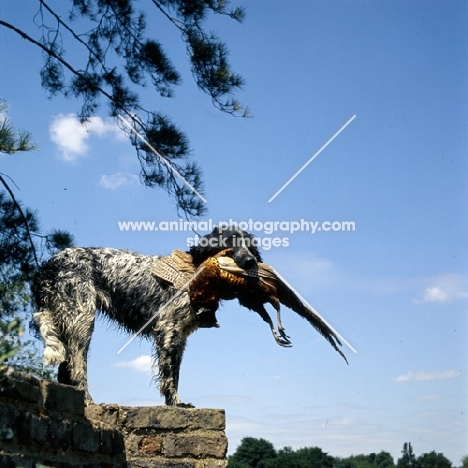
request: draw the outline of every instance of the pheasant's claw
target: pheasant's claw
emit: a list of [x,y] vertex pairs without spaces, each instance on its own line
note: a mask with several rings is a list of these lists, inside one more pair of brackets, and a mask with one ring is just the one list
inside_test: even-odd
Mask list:
[[283,347],[292,347],[292,344],[288,336],[284,335],[283,334],[280,338],[277,334],[273,329],[273,334],[274,338],[278,345],[282,346]]
[[278,327],[278,331],[281,337],[285,339],[286,341],[290,342],[290,337],[286,334],[285,329],[281,326],[282,327]]
[[282,339],[277,339],[277,344],[281,346],[282,347],[288,348],[292,347],[292,343],[288,341],[280,340]]

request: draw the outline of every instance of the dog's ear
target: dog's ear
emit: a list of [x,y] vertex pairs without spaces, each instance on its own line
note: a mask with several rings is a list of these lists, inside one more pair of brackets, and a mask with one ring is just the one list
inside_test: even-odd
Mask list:
[[255,236],[249,233],[247,233],[247,236],[250,240],[250,250],[258,262],[263,262],[261,254],[259,249],[257,245],[256,246],[254,240],[256,239]]
[[253,252],[252,252],[257,261],[263,263],[263,260],[260,252],[256,247]]
[[218,226],[215,226],[211,234],[214,235],[218,235],[220,233],[219,228]]

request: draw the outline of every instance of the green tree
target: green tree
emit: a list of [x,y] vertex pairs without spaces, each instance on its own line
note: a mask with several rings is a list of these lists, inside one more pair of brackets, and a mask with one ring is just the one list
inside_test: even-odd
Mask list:
[[233,455],[229,457],[228,468],[263,468],[267,466],[265,462],[276,457],[276,451],[272,443],[262,438],[259,439],[250,437],[247,437],[242,439],[240,444]]
[[290,447],[286,447],[283,449],[278,451],[278,454],[276,458],[265,461],[265,468],[332,468],[334,464],[334,458],[330,456],[317,447],[301,448],[294,452]]
[[415,456],[413,450],[411,443],[404,443],[402,451],[402,456],[398,459],[397,463],[397,467],[400,468],[413,468],[417,467],[417,461]]
[[[193,77],[198,87],[210,96],[213,104],[222,111],[235,115],[248,116],[248,111],[233,96],[234,92],[243,86],[243,79],[230,68],[226,44],[219,39],[216,34],[205,30],[205,22],[211,14],[225,16],[241,22],[244,16],[243,7],[231,8],[228,0],[73,0],[66,2],[62,0],[37,0],[24,5],[23,14],[27,16],[29,5],[33,5],[31,30],[20,29],[4,20],[0,20],[0,25],[38,48],[44,56],[44,65],[40,73],[42,85],[50,96],[61,94],[79,99],[82,104],[78,114],[83,122],[92,116],[103,101],[108,104],[110,116],[125,118],[138,133],[160,154],[158,155],[119,119],[122,129],[128,132],[141,166],[141,178],[146,186],[162,188],[175,198],[177,208],[189,217],[202,215],[205,210],[203,201],[199,196],[203,188],[200,168],[189,158],[191,151],[187,136],[164,114],[142,106],[141,89],[150,83],[154,91],[162,97],[172,97],[176,86],[182,83],[181,75],[165,52],[161,40],[148,36],[146,18],[149,14],[158,16],[159,21],[168,21],[179,33],[187,51]],[[192,188],[188,187],[171,168],[175,169]],[[151,30],[158,31],[157,24]]]
[[334,463],[335,467],[340,468],[391,468],[395,467],[393,458],[390,453],[383,451],[379,453],[371,453],[367,455],[362,454],[358,455],[354,455],[346,458],[336,458]]
[[417,462],[418,468],[451,468],[453,463],[449,460],[441,453],[437,453],[434,451],[430,451],[432,452],[422,454],[418,457]]
[[461,468],[468,468],[468,454],[464,456],[461,461],[462,463],[462,464]]
[[250,466],[246,464],[235,460],[230,457],[228,457],[228,468],[250,468]]
[[391,454],[387,452],[383,451],[379,452],[381,453],[372,453],[368,455],[367,456],[367,460],[374,466],[378,468],[391,468],[395,467],[393,458]]
[[358,455],[353,455],[349,457],[338,459],[335,462],[335,467],[338,468],[375,468],[375,465],[369,460],[367,455],[360,454]]
[[[24,208],[16,199],[12,190],[6,180],[7,176],[0,174],[0,182],[7,191],[0,191],[0,373],[3,374],[11,367],[30,373],[46,376],[50,374],[50,369],[44,369],[37,348],[37,342],[33,340],[22,340],[24,325],[30,315],[31,295],[29,289],[29,283],[41,259],[39,251],[53,252],[71,244],[73,239],[67,232],[57,231],[41,236],[37,216],[29,209]],[[0,101],[0,153],[12,155],[25,151],[29,151],[35,147],[31,140],[29,133],[15,130],[5,116],[6,104]]]

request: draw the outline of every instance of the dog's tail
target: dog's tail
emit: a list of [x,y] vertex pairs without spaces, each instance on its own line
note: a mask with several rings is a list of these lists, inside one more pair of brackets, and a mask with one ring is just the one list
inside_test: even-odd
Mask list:
[[44,356],[44,365],[57,365],[65,361],[66,361],[67,355],[66,349],[60,338],[59,333],[52,317],[51,312],[47,309],[43,309],[33,314],[35,319],[39,325],[39,329],[45,343]]

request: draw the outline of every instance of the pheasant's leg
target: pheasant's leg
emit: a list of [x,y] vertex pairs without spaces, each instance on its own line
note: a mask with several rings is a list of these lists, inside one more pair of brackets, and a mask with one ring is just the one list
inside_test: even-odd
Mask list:
[[281,305],[279,300],[275,297],[270,296],[269,300],[270,304],[274,307],[277,312],[277,326],[279,334],[283,339],[285,341],[291,344],[290,338],[286,333],[281,321]]
[[278,331],[281,337],[288,341],[290,337],[286,334],[285,329],[282,324],[281,319],[281,315],[280,308],[278,305],[277,312],[277,325]]
[[278,335],[273,325],[273,323],[269,315],[263,306],[259,307],[261,308],[255,309],[254,310],[261,316],[263,320],[269,324],[272,333],[274,338],[278,345],[282,346],[283,347],[291,347],[292,345],[288,337],[278,336]]

